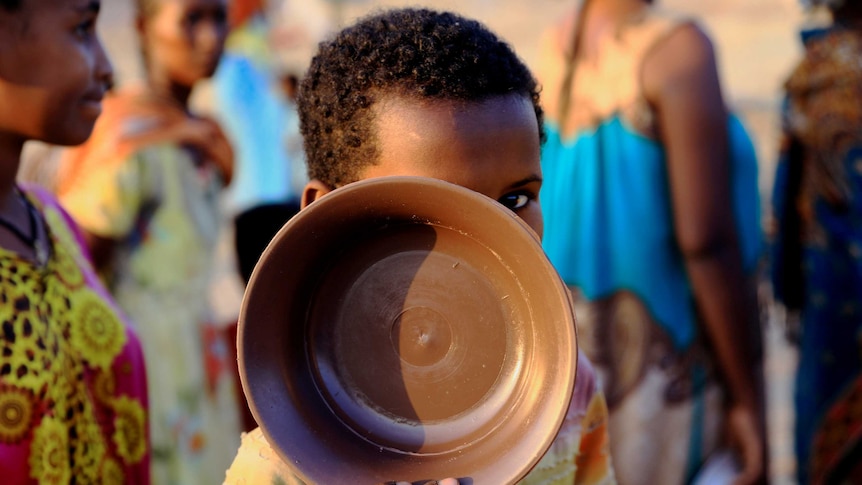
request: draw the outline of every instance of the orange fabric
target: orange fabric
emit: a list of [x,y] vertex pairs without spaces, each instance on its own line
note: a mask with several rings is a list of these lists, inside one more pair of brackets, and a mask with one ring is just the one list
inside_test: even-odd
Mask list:
[[93,133],[85,144],[65,151],[61,160],[58,175],[58,194],[62,195],[71,189],[81,175],[109,164],[121,163],[138,150],[157,144],[182,144],[198,151],[204,163],[215,163],[221,170],[227,182],[230,178],[233,164],[233,156],[228,140],[215,120],[190,115],[180,106],[171,100],[159,96],[143,88],[135,88],[113,93],[106,97],[103,103],[103,112],[95,125]]
[[229,11],[229,24],[231,28],[235,28],[241,25],[256,13],[263,11],[264,4],[263,0],[232,0]]
[[[811,475],[812,483],[825,483],[829,482],[830,475],[842,461],[848,459],[862,440],[862,377],[859,377],[846,389],[844,393],[829,409],[823,419],[822,425],[814,437],[811,462]],[[861,470],[856,466],[854,473]]]
[[[576,459],[579,480],[583,483],[600,483],[607,477],[610,457],[608,423],[608,411],[606,401],[603,393],[595,393],[592,398],[583,421],[580,448],[580,452]],[[590,450],[601,450],[601,452],[590,452]]]

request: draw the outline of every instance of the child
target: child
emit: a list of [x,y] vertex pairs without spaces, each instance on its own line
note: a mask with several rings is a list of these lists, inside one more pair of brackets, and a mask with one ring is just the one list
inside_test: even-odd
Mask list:
[[[537,84],[527,68],[505,44],[477,22],[448,13],[409,9],[388,11],[362,20],[322,45],[301,85],[298,103],[311,180],[303,191],[303,208],[337,188],[358,180],[395,175],[430,176],[464,186],[495,199],[516,213],[540,235],[544,229],[537,196],[542,183],[539,155],[542,138],[542,117]],[[582,357],[569,412],[554,444],[523,483],[613,483],[608,449],[606,405],[590,363]],[[227,476],[227,483],[273,483],[279,480],[296,483],[287,465],[279,460],[258,429],[245,436],[237,457]]]
[[101,100],[112,81],[112,69],[95,30],[100,6],[99,0],[0,0],[0,328],[0,480],[5,484],[46,483],[113,483],[146,484],[150,483],[146,383],[142,351],[136,336],[123,320],[96,275],[76,227],[46,190],[19,187],[15,182],[23,145],[28,139],[63,145],[79,144],[88,137],[101,110]]
[[151,401],[150,426],[153,451],[153,479],[154,483],[217,484],[234,455],[240,433],[238,404],[226,339],[214,322],[209,300],[212,261],[222,222],[218,199],[232,172],[232,149],[217,123],[189,112],[189,100],[198,84],[214,74],[227,36],[227,0],[137,0],[137,24],[146,66],[145,82],[138,86],[124,86],[105,99],[105,110],[87,144],[66,153],[60,163],[59,199],[84,229],[97,262],[119,304],[136,325],[145,351]]

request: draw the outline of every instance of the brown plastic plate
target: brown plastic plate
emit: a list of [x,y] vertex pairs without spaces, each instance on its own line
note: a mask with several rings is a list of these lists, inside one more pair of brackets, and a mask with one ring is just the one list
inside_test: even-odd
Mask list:
[[253,273],[242,304],[239,327],[238,352],[242,382],[253,413],[270,443],[300,478],[310,483],[379,483],[394,480],[415,481],[454,477],[478,484],[514,483],[528,473],[546,452],[560,428],[571,398],[577,364],[574,312],[564,284],[546,258],[536,235],[513,213],[491,199],[463,187],[434,179],[414,177],[383,177],[350,184],[319,199],[288,222],[271,242]]

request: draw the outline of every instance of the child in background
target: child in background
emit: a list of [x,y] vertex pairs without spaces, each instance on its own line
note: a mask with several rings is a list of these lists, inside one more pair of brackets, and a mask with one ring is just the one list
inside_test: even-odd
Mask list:
[[79,144],[87,139],[101,110],[101,99],[112,83],[112,69],[95,30],[100,4],[97,0],[0,0],[0,328],[0,479],[4,484],[57,483],[120,483],[142,485],[150,484],[146,379],[140,342],[124,321],[95,272],[76,226],[44,189],[20,187],[15,183],[24,142],[33,140],[62,145]]
[[[384,176],[407,175],[431,177],[458,184],[495,199],[513,211],[541,236],[544,227],[537,197],[542,183],[539,158],[542,139],[542,113],[536,81],[513,51],[480,23],[451,14],[424,10],[391,10],[365,19],[339,33],[334,39],[322,44],[300,88],[298,103],[310,177],[302,198],[303,208],[335,189],[355,181]],[[607,410],[592,367],[585,358],[580,358],[570,409],[553,445],[523,483],[614,483],[607,442]],[[225,483],[299,483],[286,464],[281,461],[258,429],[246,435]]]
[[60,166],[59,199],[87,233],[90,249],[120,306],[136,324],[144,348],[150,392],[150,426],[153,455],[153,482],[160,484],[211,484],[220,481],[234,454],[240,432],[238,403],[227,339],[215,323],[209,297],[215,246],[222,226],[218,197],[232,175],[232,150],[216,122],[189,112],[189,100],[196,86],[215,72],[227,33],[227,0],[138,0],[137,23],[147,75],[143,85],[124,87],[106,98],[105,110],[87,144],[65,154]]

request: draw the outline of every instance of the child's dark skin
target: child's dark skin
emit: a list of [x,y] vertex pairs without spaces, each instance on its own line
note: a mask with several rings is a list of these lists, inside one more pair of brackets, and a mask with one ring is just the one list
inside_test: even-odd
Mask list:
[[[376,130],[380,151],[378,161],[365,169],[361,179],[401,175],[431,177],[466,187],[498,201],[517,214],[541,237],[543,222],[537,196],[542,182],[539,158],[539,140],[536,117],[529,99],[518,95],[491,97],[483,102],[438,101],[431,103],[391,96],[380,101],[376,109]],[[303,208],[333,190],[318,180],[312,180],[306,187],[302,199]],[[437,481],[438,485],[457,485],[457,480],[451,478]]]
[[[422,176],[440,179],[469,188],[496,200],[517,214],[541,237],[543,229],[542,214],[537,200],[542,181],[539,159],[539,138],[536,117],[529,100],[517,94],[490,98],[481,102],[462,102],[445,100],[426,102],[392,96],[380,101],[376,107],[376,130],[380,152],[378,160],[364,170],[361,179],[400,175]],[[303,194],[303,208],[332,189],[316,179],[309,182]]]
[[[322,43],[300,86],[298,104],[310,181],[304,189],[301,204],[304,209],[338,188],[363,180],[393,176],[416,176],[433,178],[459,185],[494,199],[517,215],[541,238],[544,225],[538,199],[542,181],[540,158],[542,113],[536,81],[512,50],[479,23],[450,13],[416,9],[396,9],[368,17],[341,31],[333,40]],[[580,359],[568,427],[562,427],[550,451],[524,480],[540,484],[548,469],[560,470],[573,483],[603,483],[614,478],[607,450],[606,404],[588,360]],[[246,435],[225,483],[282,481],[296,484],[296,470],[278,456],[260,428]],[[451,478],[416,483],[454,485],[459,481]]]

